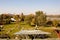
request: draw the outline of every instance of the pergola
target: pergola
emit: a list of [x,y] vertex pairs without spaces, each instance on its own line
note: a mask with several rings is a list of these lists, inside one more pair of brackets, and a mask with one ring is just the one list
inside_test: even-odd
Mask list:
[[26,39],[28,38],[28,35],[33,35],[35,39],[35,35],[39,35],[39,34],[43,35],[47,34],[51,34],[52,33],[41,31],[43,30],[22,30],[13,34],[18,35],[25,35]]
[[42,31],[40,30],[22,30],[14,34],[24,35],[29,34],[27,35],[36,34],[50,34],[52,33]]

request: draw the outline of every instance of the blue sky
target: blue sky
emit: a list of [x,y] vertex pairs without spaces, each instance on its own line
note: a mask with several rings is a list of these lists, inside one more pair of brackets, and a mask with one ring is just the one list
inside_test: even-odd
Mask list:
[[41,10],[45,12],[47,14],[55,14],[53,15],[57,14],[55,15],[60,14],[60,0],[0,0],[0,13],[13,13],[20,14],[22,11],[25,15],[26,14],[34,13],[36,11]]

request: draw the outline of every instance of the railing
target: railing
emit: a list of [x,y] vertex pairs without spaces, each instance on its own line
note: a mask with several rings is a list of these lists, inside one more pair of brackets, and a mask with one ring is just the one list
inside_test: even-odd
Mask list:
[[1,40],[60,40],[60,38],[48,38],[46,39],[0,39]]

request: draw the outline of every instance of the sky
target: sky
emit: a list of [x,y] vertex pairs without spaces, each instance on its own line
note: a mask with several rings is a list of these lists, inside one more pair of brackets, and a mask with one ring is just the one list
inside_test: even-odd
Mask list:
[[35,13],[35,12],[40,10],[41,11],[42,11],[48,15],[59,15],[60,13],[60,0],[0,0],[0,14],[5,13],[17,14],[21,14],[23,12],[25,14]]

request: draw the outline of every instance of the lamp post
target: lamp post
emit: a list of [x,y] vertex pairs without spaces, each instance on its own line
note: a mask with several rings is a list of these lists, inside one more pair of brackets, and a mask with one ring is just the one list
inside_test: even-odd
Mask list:
[[38,28],[37,24],[35,27],[35,30],[39,29]]
[[0,29],[1,32],[3,28],[3,27],[1,24]]

